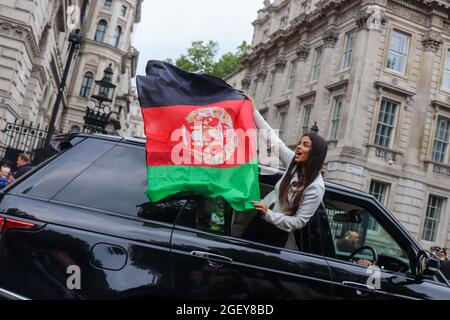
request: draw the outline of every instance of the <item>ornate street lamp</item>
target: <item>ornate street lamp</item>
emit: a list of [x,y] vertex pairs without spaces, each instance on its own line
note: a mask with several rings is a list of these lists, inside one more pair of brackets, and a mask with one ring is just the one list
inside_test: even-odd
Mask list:
[[112,104],[116,87],[112,81],[114,73],[112,67],[111,63],[104,71],[103,79],[95,81],[94,94],[90,97],[96,106],[90,109],[89,105],[86,109],[84,128],[84,132],[110,134],[120,129],[120,123],[118,113],[111,110],[110,105],[103,105],[106,103]]
[[112,82],[113,74],[112,63],[104,71],[104,75],[102,79],[95,81],[94,93],[91,98],[100,102],[99,107],[101,107],[102,103],[107,102],[111,103],[113,100],[114,94],[116,87]]

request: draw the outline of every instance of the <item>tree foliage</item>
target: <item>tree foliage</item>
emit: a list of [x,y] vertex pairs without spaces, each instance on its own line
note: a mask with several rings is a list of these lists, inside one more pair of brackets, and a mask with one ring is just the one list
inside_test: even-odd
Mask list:
[[242,43],[237,49],[235,53],[228,52],[224,54],[218,59],[215,59],[219,50],[219,43],[211,40],[206,43],[202,41],[196,41],[192,42],[191,47],[187,49],[187,53],[182,55],[174,61],[170,59],[165,60],[189,72],[196,72],[201,71],[214,76],[222,78],[241,68],[240,59],[251,50],[251,46],[244,41]]

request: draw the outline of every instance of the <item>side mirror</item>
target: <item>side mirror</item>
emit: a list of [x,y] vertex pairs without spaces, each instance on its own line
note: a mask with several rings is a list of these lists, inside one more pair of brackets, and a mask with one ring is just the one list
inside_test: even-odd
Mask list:
[[440,260],[433,256],[430,252],[420,251],[418,256],[416,269],[416,273],[418,276],[429,277],[433,277],[438,271],[440,267]]

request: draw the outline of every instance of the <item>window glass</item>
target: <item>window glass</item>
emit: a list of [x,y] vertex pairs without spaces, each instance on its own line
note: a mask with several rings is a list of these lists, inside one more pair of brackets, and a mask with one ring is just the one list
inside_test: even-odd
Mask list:
[[304,134],[308,132],[309,130],[309,124],[311,112],[312,106],[310,105],[308,105],[304,107],[303,119],[302,134]]
[[318,47],[315,52],[315,56],[313,68],[312,73],[312,81],[314,81],[318,80],[319,76],[321,63],[322,57],[322,47]]
[[95,41],[102,42],[104,41],[107,25],[107,22],[104,20],[100,20],[98,24],[97,29],[95,36]]
[[153,211],[161,209],[165,204],[156,205],[148,204],[149,200],[145,192],[148,186],[145,148],[120,145],[115,147],[79,175],[59,193],[56,195],[55,200],[74,204],[86,207],[120,213],[144,218],[153,215]]
[[85,76],[82,83],[82,87],[80,92],[80,96],[84,97],[88,97],[91,89],[94,76],[92,72],[87,72],[85,75]]
[[51,198],[64,186],[93,162],[114,146],[115,142],[91,138],[83,141],[75,147],[70,149],[42,168],[12,190],[12,194],[25,194],[36,197],[47,199]]
[[391,43],[388,58],[387,64],[387,68],[401,73],[405,73],[406,69],[406,65],[409,48],[410,39],[409,35],[396,31],[394,31],[391,38]]
[[342,66],[342,69],[347,69],[350,67],[352,58],[353,49],[355,40],[356,32],[352,31],[353,32],[349,32],[346,36],[345,44],[345,48]]
[[444,200],[443,198],[432,195],[430,195],[428,202],[427,209],[422,238],[427,241],[435,242],[440,221]]
[[223,198],[210,198],[198,196],[190,199],[186,205],[180,218],[177,222],[178,225],[195,229],[200,231],[229,236],[230,234],[228,225],[229,226],[231,219],[232,208],[229,205]]
[[111,10],[112,8],[112,0],[105,0],[104,5],[104,9],[107,10]]
[[[182,214],[178,220],[177,225],[191,228],[204,232],[241,239],[257,243],[299,251],[312,253],[322,255],[322,246],[320,238],[320,232],[316,214],[302,230],[289,233],[286,233],[273,225],[260,219],[261,215],[254,210],[240,212],[233,210],[229,204],[222,198],[208,198],[199,196],[191,198],[187,203]],[[273,186],[268,184],[261,184],[260,187],[262,198],[273,190]]]
[[398,104],[394,102],[383,99],[381,105],[380,110],[376,132],[375,141],[375,145],[387,148],[391,148],[394,133],[397,116]]
[[341,114],[342,105],[343,101],[343,97],[339,95],[339,97],[334,98],[334,103],[332,116],[331,121],[331,130],[330,139],[334,140],[337,139],[339,129]]
[[383,269],[392,271],[405,273],[410,271],[410,263],[406,253],[394,239],[377,220],[372,213],[348,199],[341,199],[337,196],[326,194],[324,201],[325,205],[325,210],[335,250],[335,258],[345,261],[361,264],[365,260],[373,262],[373,253],[369,250],[363,250],[356,254],[354,259],[350,261],[351,254],[361,247],[368,246],[374,249],[378,255],[378,259],[377,266]]
[[449,141],[450,143],[450,120],[446,118],[439,116],[437,122],[434,140],[432,152],[432,160],[436,162],[443,163],[447,163],[448,154],[447,156]]

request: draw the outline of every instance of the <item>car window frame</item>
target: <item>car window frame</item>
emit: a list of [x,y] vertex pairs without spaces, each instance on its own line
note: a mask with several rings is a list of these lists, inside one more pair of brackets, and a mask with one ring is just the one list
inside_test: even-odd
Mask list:
[[[365,197],[356,194],[352,194],[344,190],[327,189],[327,193],[336,195],[341,201],[345,202],[345,198],[356,200],[356,202],[349,202],[364,209],[375,219],[388,234],[407,255],[410,262],[410,273],[402,273],[384,269],[380,270],[384,273],[388,273],[396,276],[400,276],[412,278],[416,278],[414,271],[414,267],[416,263],[417,255],[415,248],[405,235],[403,230],[397,226],[397,223],[388,216],[385,208],[380,205],[376,200],[369,196]],[[335,257],[326,257],[328,260],[348,265],[357,266],[365,270],[368,268],[366,267],[355,264],[348,261],[339,259]],[[374,217],[373,211],[380,213],[382,213],[380,217],[377,215]],[[402,231],[400,232],[393,232],[394,225],[396,227],[396,231]],[[372,210],[369,209],[362,204],[367,204]],[[325,198],[323,202],[325,203]]]
[[[212,232],[205,231],[195,228],[178,224],[179,220],[183,214],[186,207],[186,205],[180,212],[178,217],[175,222],[174,227],[174,231],[177,230],[186,231],[194,233],[199,233],[203,235],[216,237],[220,239],[236,242],[239,242],[239,246],[246,243],[251,244],[255,246],[268,249],[272,254],[274,250],[276,251],[285,252],[293,253],[299,255],[306,256],[326,261],[326,256],[314,253],[306,252],[298,250],[290,249],[291,248],[273,246],[257,242],[244,239],[238,237],[234,237],[230,235],[225,235]],[[192,197],[200,197],[204,199],[208,197],[192,194]],[[322,242],[321,234],[319,234],[320,240]],[[232,215],[236,212],[233,208]],[[323,252],[323,242],[322,244],[322,254]],[[319,223],[319,228],[321,228],[320,225]],[[260,250],[265,251],[264,249]]]
[[[95,161],[91,163],[83,170],[81,170],[76,173],[61,187],[50,197],[39,196],[21,192],[15,192],[15,189],[20,186],[24,183],[30,182],[28,178],[33,179],[33,175],[46,168],[50,164],[55,160],[76,149],[69,148],[58,153],[54,155],[28,172],[8,186],[2,190],[5,194],[9,194],[11,195],[29,199],[49,202],[52,199],[74,179],[75,179],[77,175],[83,172],[93,164],[96,161],[101,158],[113,148],[118,142],[116,141],[103,139],[95,137],[86,138],[79,141],[76,145],[86,142],[90,139],[95,139],[101,141],[105,141],[111,144],[110,148],[102,154],[97,157]],[[30,187],[34,187],[31,184]]]

